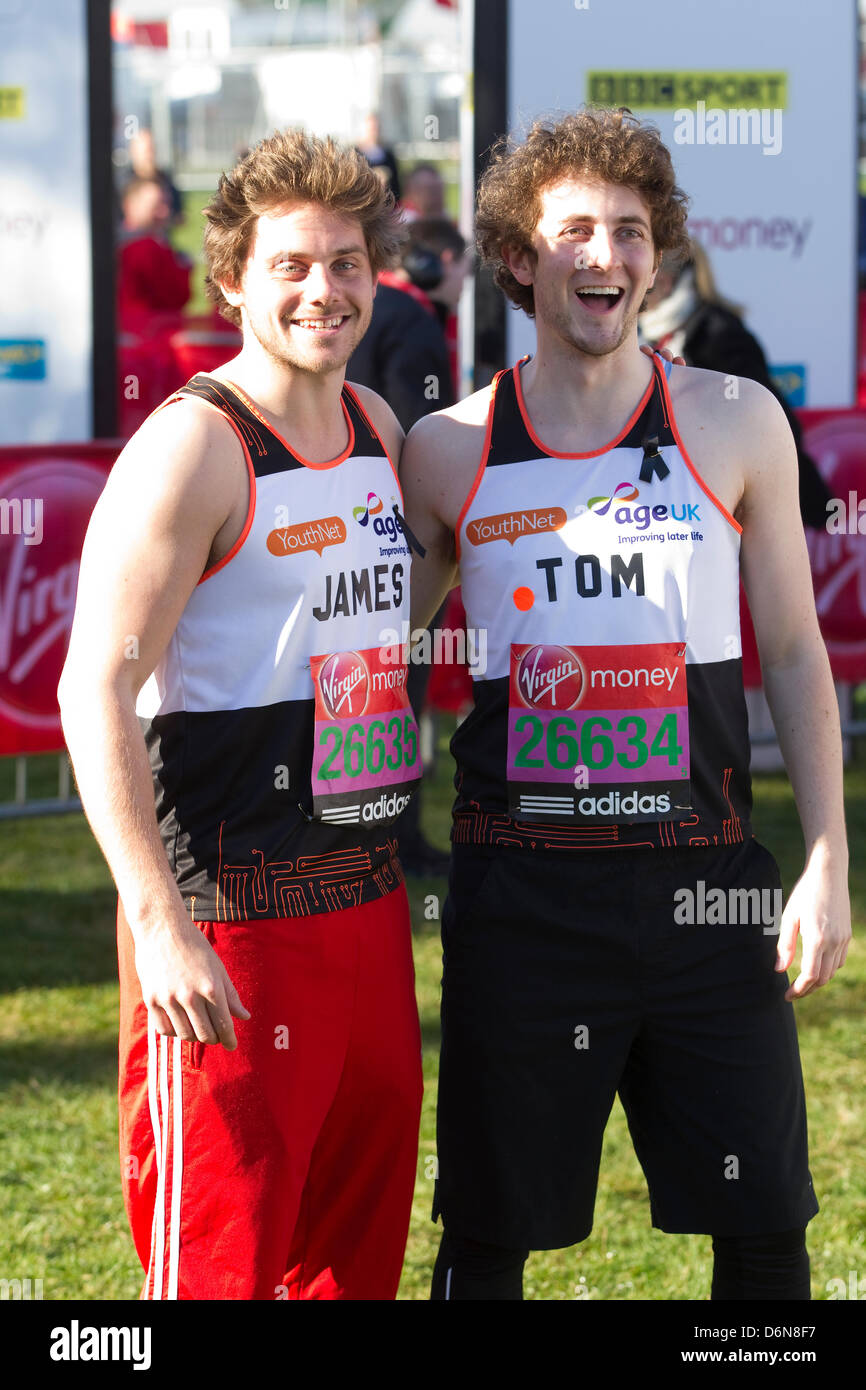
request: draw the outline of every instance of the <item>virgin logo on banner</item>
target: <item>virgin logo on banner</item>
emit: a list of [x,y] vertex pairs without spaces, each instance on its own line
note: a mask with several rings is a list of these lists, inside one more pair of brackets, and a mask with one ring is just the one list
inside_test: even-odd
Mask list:
[[866,412],[854,410],[833,412],[801,411],[804,428],[804,446],[814,457],[834,499],[825,530],[806,529],[814,587],[816,607],[835,679],[854,683],[866,679]]
[[90,445],[13,447],[0,449],[0,755],[60,751],[64,747],[56,695],[58,682],[66,654],[74,609],[81,549],[91,513],[121,444],[94,443]]
[[[833,411],[797,411],[803,426],[803,446],[814,458],[833,498],[824,529],[805,528],[819,624],[826,644],[835,681],[856,683],[866,679],[866,411],[856,409]],[[744,597],[741,606],[744,685],[755,688],[761,684],[758,654],[750,617]]]

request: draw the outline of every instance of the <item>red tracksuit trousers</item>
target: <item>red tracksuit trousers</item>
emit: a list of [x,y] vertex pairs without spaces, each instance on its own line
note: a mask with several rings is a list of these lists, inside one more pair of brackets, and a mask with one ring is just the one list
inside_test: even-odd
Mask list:
[[235,1021],[237,1050],[160,1036],[150,1027],[135,969],[133,941],[121,907],[118,912],[118,946],[121,987],[119,1112],[124,1199],[137,1250],[147,1274],[141,1298],[262,1300],[291,1299],[391,1300],[397,1295],[415,1180],[422,1083],[419,1031],[407,896],[403,886],[380,900],[336,913],[293,919],[197,924],[222,960],[252,1018]]

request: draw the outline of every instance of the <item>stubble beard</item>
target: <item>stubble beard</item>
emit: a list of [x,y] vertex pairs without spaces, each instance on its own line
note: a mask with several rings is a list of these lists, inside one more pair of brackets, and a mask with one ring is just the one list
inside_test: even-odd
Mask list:
[[621,330],[617,338],[597,339],[583,335],[576,329],[573,316],[560,307],[549,306],[550,312],[546,314],[544,303],[536,307],[536,314],[551,324],[561,338],[574,350],[584,355],[596,357],[602,357],[617,351],[637,329],[638,311],[634,309],[626,312],[622,319]]
[[[246,314],[248,329],[264,352],[276,365],[315,375],[322,375],[343,369],[369,326],[372,315],[372,307],[365,316],[360,314],[351,337],[346,337],[341,353],[337,356],[325,357],[312,354],[307,355],[294,349],[288,336],[284,337],[273,332],[267,324],[250,315],[248,309]],[[291,333],[291,319],[286,319],[281,326],[287,335]]]

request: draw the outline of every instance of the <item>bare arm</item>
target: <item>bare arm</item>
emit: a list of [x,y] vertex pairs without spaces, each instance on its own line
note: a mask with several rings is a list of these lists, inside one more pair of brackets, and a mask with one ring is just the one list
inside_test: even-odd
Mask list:
[[216,954],[189,919],[163,849],[156,822],[150,766],[135,709],[137,694],[158,661],[206,564],[214,542],[237,511],[239,477],[246,477],[240,447],[223,423],[204,408],[169,406],[147,422],[119,458],[94,511],[85,540],[70,647],[58,692],[64,731],[86,815],[113,874],[135,942],[137,968],[145,1001],[158,1032],[236,1047],[232,1018],[248,1016]]
[[786,997],[801,997],[827,982],[845,960],[851,933],[847,879],[848,853],[844,815],[841,740],[837,702],[825,646],[818,627],[807,551],[799,512],[796,449],[781,408],[769,394],[756,387],[749,394],[748,447],[743,496],[737,516],[743,526],[741,558],[742,572],[759,648],[765,691],[801,819],[806,849],[805,869],[787,904],[780,931],[778,968],[785,971],[793,960],[798,930],[803,943],[800,973]]
[[[411,589],[411,620],[413,630],[426,627],[459,578],[455,539],[455,527],[480,459],[483,431],[459,421],[452,412],[443,412],[421,419],[410,432],[404,446],[400,475],[408,524],[426,551],[424,558],[413,557]],[[454,411],[463,409],[462,403]]]

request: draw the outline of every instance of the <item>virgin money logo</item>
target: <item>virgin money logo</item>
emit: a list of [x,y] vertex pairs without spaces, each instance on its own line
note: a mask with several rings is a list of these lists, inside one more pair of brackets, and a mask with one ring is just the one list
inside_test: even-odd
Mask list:
[[570,709],[578,703],[584,687],[584,675],[580,662],[574,653],[563,647],[538,645],[529,649],[519,661],[517,673],[517,687],[520,695],[528,706],[544,709]]
[[38,497],[43,501],[44,532],[40,545],[29,544],[23,529],[0,530],[0,714],[32,728],[60,728],[56,692],[68,644],[75,603],[81,547],[92,509],[103,487],[106,472],[81,461],[47,459],[21,468],[3,479],[2,492],[11,505],[18,499],[23,510],[26,499]]
[[362,715],[366,709],[370,688],[369,674],[364,658],[355,652],[333,654],[323,663],[320,674],[320,687],[326,712],[333,719]]

